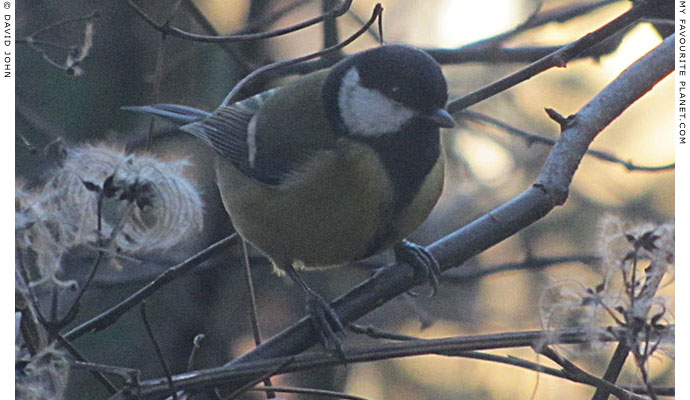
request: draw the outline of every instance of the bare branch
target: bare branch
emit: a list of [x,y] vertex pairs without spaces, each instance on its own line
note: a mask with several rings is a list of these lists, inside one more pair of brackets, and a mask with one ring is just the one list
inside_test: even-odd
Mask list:
[[331,18],[339,17],[349,10],[352,0],[344,0],[334,8],[327,12],[319,16],[297,24],[270,32],[252,33],[222,36],[210,36],[191,33],[169,25],[169,21],[160,25],[131,0],[125,0],[130,7],[148,24],[161,33],[187,40],[210,43],[229,43],[243,41],[271,38],[291,33],[327,20]]
[[[249,310],[250,323],[254,339],[255,345],[260,345],[262,340],[261,335],[260,328],[258,324],[258,314],[256,302],[256,296],[253,283],[248,252],[249,254],[247,243],[244,239],[241,239],[242,247],[244,272],[245,274],[245,281],[247,286],[249,301],[250,301]],[[271,387],[272,383],[269,376],[263,380],[265,387]],[[270,391],[266,393],[266,398],[275,398],[275,393]]]
[[580,255],[570,255],[554,257],[530,257],[520,262],[515,262],[483,267],[480,269],[469,268],[461,270],[457,269],[449,270],[441,276],[441,281],[446,282],[465,283],[491,275],[502,272],[521,270],[532,270],[542,268],[546,268],[555,265],[569,263],[574,263],[593,264],[599,262],[601,258],[593,254],[588,255],[586,254]]
[[558,22],[562,23],[583,15],[602,7],[620,1],[618,0],[605,0],[587,3],[578,3],[564,6],[541,12],[530,17],[526,21],[515,28],[497,35],[462,47],[461,49],[465,49],[475,47],[484,47],[493,46],[515,36],[520,33],[548,24],[554,22]]
[[588,383],[598,388],[598,390],[603,388],[622,400],[634,399],[635,400],[646,400],[646,397],[635,394],[617,386],[614,384],[590,374],[578,367],[568,360],[562,357],[555,352],[548,346],[543,346],[534,349],[539,353],[544,355],[562,367],[564,372],[570,379],[584,383]]
[[[42,56],[43,59],[50,65],[73,76],[81,75],[83,71],[80,67],[81,62],[87,57],[93,44],[93,20],[101,18],[100,10],[95,10],[88,15],[65,19],[46,26],[34,32],[25,38],[16,40],[16,43],[25,44]],[[63,26],[81,22],[85,22],[83,42],[80,46],[72,45],[66,46],[46,40],[35,38],[40,35]],[[66,51],[67,54],[64,62],[59,62],[55,60],[43,49],[40,46],[50,47]]]
[[339,50],[348,45],[361,35],[365,33],[370,26],[378,19],[380,19],[383,9],[380,3],[377,3],[368,22],[362,27],[344,41],[336,45],[308,55],[271,64],[262,67],[254,71],[242,79],[231,91],[219,106],[223,107],[236,101],[241,89],[258,76],[262,74],[298,64],[312,59],[326,55]]
[[574,117],[571,126],[562,133],[546,161],[541,173],[537,181],[538,185],[550,189],[552,198],[560,205],[564,203],[567,197],[568,189],[574,174],[589,145],[598,134],[602,130],[636,100],[650,90],[658,82],[670,73],[674,69],[672,46],[673,34],[660,45],[625,70],[611,83],[580,110]]
[[[628,355],[634,347],[639,333],[643,330],[644,326],[641,322],[646,322],[646,318],[641,317],[647,315],[652,304],[651,299],[654,297],[664,275],[657,270],[663,268],[653,262],[646,270],[647,277],[640,293],[633,298],[645,305],[632,310],[635,315],[626,315],[626,330],[622,339],[619,343],[616,348],[605,373],[603,379],[610,382],[615,382],[620,374]],[[610,392],[607,388],[598,388],[591,400],[606,400]],[[654,396],[654,391],[649,391],[650,396]],[[671,40],[676,35],[670,35]]]
[[164,286],[199,265],[213,256],[229,248],[239,236],[235,233],[210,246],[202,251],[194,255],[181,263],[171,267],[161,274],[154,280],[115,306],[95,317],[83,323],[65,334],[65,338],[71,341],[87,333],[104,329],[114,323],[125,313]]
[[96,371],[105,374],[115,375],[120,377],[129,385],[133,386],[138,384],[140,371],[137,369],[116,366],[106,365],[81,361],[72,361],[69,366],[74,369],[78,369],[90,371]]
[[[554,46],[531,46],[509,47],[490,47],[486,48],[480,47],[463,48],[458,50],[437,48],[423,49],[438,62],[443,65],[453,65],[476,62],[493,63],[531,63],[541,59],[561,49],[568,45],[558,45]],[[585,52],[575,56],[571,59],[598,58],[610,53],[616,49],[596,46]]]
[[56,22],[46,26],[32,33],[29,37],[34,38],[39,35],[46,32],[57,28],[74,23],[91,21],[92,20],[101,18],[101,14],[99,10],[94,10],[89,14],[84,16],[80,16],[72,18],[69,18],[62,20]]
[[[466,110],[456,114],[456,117],[469,119],[484,122],[500,128],[508,133],[515,135],[522,138],[526,141],[528,146],[533,143],[537,143],[551,146],[555,145],[556,140],[551,138],[536,134],[530,133],[498,120],[485,114]],[[675,163],[657,166],[649,166],[639,165],[629,161],[625,161],[613,154],[600,150],[588,149],[586,154],[602,160],[618,164],[623,166],[629,171],[657,172],[673,170],[675,167]]]
[[[26,300],[28,307],[24,310],[22,310],[23,316],[34,321],[34,317],[45,331],[40,331],[33,329],[37,335],[44,336],[43,333],[47,331],[50,341],[54,340],[62,346],[71,355],[78,361],[85,362],[89,362],[78,349],[73,346],[67,339],[58,332],[56,328],[47,321],[40,311],[37,298],[34,293],[26,283],[30,281],[24,264],[21,262],[22,258],[21,252],[17,250],[19,254],[17,256],[18,263],[16,275],[20,282],[20,286],[26,287]],[[116,387],[100,372],[92,369],[90,373],[100,382],[104,385],[108,392],[112,394],[117,391]],[[41,340],[40,346],[48,346],[48,337],[45,341]],[[41,350],[37,348],[33,350]]]
[[140,305],[140,314],[145,330],[153,345],[154,349],[163,369],[169,388],[171,395],[174,400],[178,400],[177,392],[174,384],[168,364],[166,361],[159,344],[155,337],[151,326],[148,320],[146,309],[146,301],[142,301]]
[[354,400],[368,400],[360,396],[350,395],[346,393],[327,390],[319,389],[303,388],[299,388],[280,386],[273,386],[271,387],[255,387],[247,390],[250,391],[270,391],[275,390],[276,392],[305,394],[315,396],[322,396],[335,398],[339,399]]
[[448,104],[449,113],[455,113],[520,83],[544,71],[556,66],[564,67],[569,60],[628,26],[643,16],[649,6],[644,2],[638,2],[628,11],[595,31],[533,63],[500,80],[453,101]]
[[[388,343],[353,348],[346,350],[344,359],[332,354],[316,353],[307,353],[294,356],[238,363],[229,366],[172,376],[177,388],[185,390],[207,388],[234,382],[245,382],[249,379],[264,375],[279,368],[281,374],[303,370],[321,368],[337,365],[367,362],[395,358],[432,354],[466,356],[466,353],[479,350],[512,348],[517,347],[531,347],[538,343],[544,343],[547,337],[550,343],[571,344],[588,342],[592,340],[591,331],[584,329],[568,329],[559,331],[546,333],[541,331],[516,332],[471,336],[452,337],[439,339],[420,339],[394,343]],[[142,382],[136,390],[138,395],[143,398],[153,398],[165,393],[168,388],[166,379],[156,379]],[[609,341],[613,340],[613,335],[604,333],[595,340]],[[111,400],[119,400],[129,398],[127,393],[121,392],[111,398]],[[617,332],[620,328],[612,327],[612,332]]]

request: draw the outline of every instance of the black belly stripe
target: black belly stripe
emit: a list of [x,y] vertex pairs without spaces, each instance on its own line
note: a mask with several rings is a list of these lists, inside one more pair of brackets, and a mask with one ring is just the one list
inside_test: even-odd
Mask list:
[[368,257],[382,250],[381,246],[388,241],[393,232],[392,224],[413,200],[418,193],[426,178],[438,160],[440,153],[440,141],[439,128],[425,121],[420,120],[408,125],[403,131],[393,135],[386,135],[374,138],[354,138],[371,146],[377,153],[393,184],[393,204],[387,221],[381,221],[380,231],[372,241],[364,257]]
[[438,128],[423,120],[410,124],[402,131],[396,134],[391,134],[373,138],[353,138],[369,144],[377,153],[392,182],[394,192],[393,217],[398,216],[411,202],[417,194],[421,186],[440,156],[440,141]]

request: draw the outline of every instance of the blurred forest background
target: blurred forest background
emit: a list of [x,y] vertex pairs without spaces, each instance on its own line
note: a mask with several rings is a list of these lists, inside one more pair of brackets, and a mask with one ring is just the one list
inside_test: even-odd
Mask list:
[[[122,106],[174,102],[212,111],[243,76],[268,62],[300,56],[324,48],[323,24],[272,39],[217,45],[167,37],[163,43],[161,79],[158,98],[154,98],[154,76],[162,38],[123,1],[97,0],[73,1],[40,0],[17,3],[16,174],[24,188],[40,185],[53,169],[61,148],[99,142],[136,152],[145,148],[149,119],[119,110]],[[593,288],[603,279],[596,259],[600,247],[598,225],[604,215],[613,214],[628,222],[672,223],[674,215],[674,169],[657,172],[629,171],[621,165],[586,156],[576,174],[567,203],[538,222],[459,267],[478,270],[515,262],[522,268],[465,282],[443,278],[436,298],[399,297],[357,322],[391,331],[424,338],[542,329],[542,293],[559,282],[575,280]],[[593,388],[512,366],[453,357],[425,356],[308,371],[273,378],[274,384],[338,390],[372,399],[522,399],[591,398]],[[195,356],[193,369],[217,367],[254,347],[249,318],[249,301],[238,246],[230,252],[213,259],[159,291],[148,300],[149,319],[173,373],[186,372],[193,338],[201,332],[206,336]],[[444,194],[430,217],[410,239],[426,245],[459,228],[522,192],[533,183],[550,147],[530,142],[489,124],[458,116],[458,128],[444,131],[444,148],[448,162]],[[573,114],[622,71],[664,39],[650,23],[633,24],[606,55],[572,60],[566,68],[554,68],[470,108],[530,133],[557,139],[560,127],[543,112],[547,106],[565,115]],[[101,268],[81,302],[73,327],[113,305],[166,269],[233,232],[214,186],[210,150],[162,122],[156,122],[151,152],[165,159],[189,159],[191,164],[185,171],[204,197],[204,231],[167,250],[137,255],[116,267]],[[554,0],[437,1],[383,0],[383,30],[386,43],[405,43],[429,49],[456,48],[515,28],[537,12],[586,3]],[[603,131],[591,146],[642,166],[664,166],[674,162],[672,90],[674,81],[669,76]],[[228,34],[252,27],[265,31],[287,26],[323,13],[321,1],[195,0],[193,8],[185,0],[171,24],[187,31],[209,34],[196,11],[219,33]],[[107,330],[83,336],[73,344],[92,362],[141,369],[143,380],[164,375],[137,312],[129,312]],[[280,331],[305,314],[302,296],[289,281],[273,274],[267,262],[252,252],[253,276],[258,306],[258,321],[265,339]],[[549,23],[510,38],[503,47],[554,46],[570,43],[616,17],[632,6],[629,1],[607,1],[572,19]],[[451,99],[481,87],[527,64],[523,62],[474,61],[444,65]],[[330,300],[368,277],[380,259],[364,265],[302,274],[309,285]],[[67,399],[107,399],[107,392],[85,371],[71,371]],[[559,346],[586,370],[601,377],[615,345],[590,351]],[[341,40],[359,28],[374,7],[375,1],[354,0],[350,12],[337,20]],[[650,379],[658,386],[673,386],[674,361],[667,356],[649,359]],[[59,46],[83,46],[86,34],[93,43],[78,68],[67,72],[46,61],[46,57],[61,64],[68,52]],[[86,252],[65,260],[65,273],[79,281],[92,254]],[[172,0],[154,0],[139,3],[160,23],[169,17]],[[529,348],[492,352],[550,364]],[[67,23],[36,35],[32,44],[20,41],[56,22],[90,15],[97,9],[99,17]],[[351,53],[378,45],[374,36],[365,34],[343,51]],[[259,80],[245,89],[246,95],[280,84],[291,77]],[[619,384],[639,386],[639,372],[630,359]],[[667,298],[666,310],[673,315],[674,283],[668,276],[658,292]],[[531,266],[529,261],[560,256],[574,261]],[[345,339],[346,347],[373,340],[350,332]],[[295,7],[276,20],[269,17],[294,3]],[[266,395],[252,391],[242,398],[260,398]],[[280,394],[285,398],[311,398],[305,395]]]

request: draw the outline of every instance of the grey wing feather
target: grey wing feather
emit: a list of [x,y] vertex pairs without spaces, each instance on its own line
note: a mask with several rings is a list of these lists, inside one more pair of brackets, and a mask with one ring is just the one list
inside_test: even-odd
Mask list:
[[210,115],[202,120],[179,127],[180,129],[197,137],[205,142],[221,155],[238,165],[246,164],[249,157],[249,147],[247,141],[248,128],[251,121],[266,100],[280,88],[274,88],[228,106],[219,108]]
[[210,116],[211,113],[191,107],[173,104],[155,104],[157,105],[145,106],[124,106],[120,108],[123,110],[147,114],[157,116],[165,119],[177,125],[187,124],[199,121]]

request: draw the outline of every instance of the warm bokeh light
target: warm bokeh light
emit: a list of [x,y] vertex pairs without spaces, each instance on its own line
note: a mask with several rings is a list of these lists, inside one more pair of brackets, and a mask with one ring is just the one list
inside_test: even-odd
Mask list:
[[505,182],[505,180],[510,179],[510,173],[514,166],[511,154],[507,149],[486,136],[475,135],[469,131],[459,130],[455,132],[455,150],[459,152],[467,161],[474,175],[485,184],[497,186]]
[[445,0],[436,9],[438,25],[436,29],[437,39],[433,42],[424,44],[441,47],[456,47],[490,37],[515,27],[519,24],[521,16],[526,16],[529,11],[525,8],[533,7],[536,2],[509,0],[479,1],[466,0]]
[[[561,399],[565,384],[568,388],[569,398],[582,398],[592,390],[581,385],[565,383],[560,379],[538,374],[533,371],[508,365],[459,357],[429,356],[422,356],[399,359],[391,361],[407,380],[411,381],[448,396],[460,396],[464,395],[474,399],[477,393],[485,393],[489,398],[497,400],[529,399],[534,392],[539,399]],[[473,332],[463,331],[455,325],[448,322],[440,321],[420,334],[416,325],[412,324],[400,328],[403,333],[427,338],[433,338],[473,334]],[[490,352],[493,354],[516,357],[535,362],[550,363],[527,348],[516,348]]]
[[249,12],[250,0],[235,0],[231,2],[224,0],[202,0],[195,2],[197,6],[209,20],[220,34],[229,34],[243,28],[244,22],[247,18]]
[[357,396],[363,397],[369,399],[381,399],[385,398],[385,389],[382,387],[385,380],[377,363],[363,363],[352,366],[347,378],[345,386],[345,392]]
[[603,56],[599,61],[600,66],[604,72],[603,74],[597,74],[595,77],[606,80],[612,79],[642,55],[651,50],[661,43],[661,39],[650,23],[643,23],[633,27],[630,31],[626,33],[624,39],[618,47],[612,54]]

